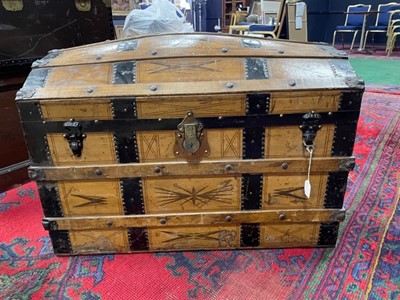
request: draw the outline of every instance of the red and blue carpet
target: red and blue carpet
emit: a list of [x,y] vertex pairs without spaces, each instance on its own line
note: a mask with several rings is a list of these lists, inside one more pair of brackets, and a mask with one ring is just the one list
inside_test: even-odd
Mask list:
[[204,299],[400,299],[400,215],[398,186],[400,163],[400,89],[370,86],[364,95],[355,149],[357,168],[351,173],[345,201],[347,216],[341,227],[337,247],[333,249],[288,249],[233,251],[209,251],[122,255],[90,256],[58,258],[54,256],[48,236],[41,225],[42,213],[35,184],[31,183],[0,195],[0,299]]

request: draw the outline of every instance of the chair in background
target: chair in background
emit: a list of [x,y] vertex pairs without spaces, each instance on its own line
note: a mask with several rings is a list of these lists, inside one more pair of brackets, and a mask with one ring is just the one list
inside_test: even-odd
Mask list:
[[250,23],[246,22],[247,13],[247,11],[236,11],[234,15],[235,15],[235,24],[233,25],[247,25]]
[[139,3],[139,8],[143,10],[151,6],[151,4],[149,3]]
[[374,48],[374,34],[377,33],[383,33],[387,35],[390,22],[391,22],[392,16],[392,11],[400,9],[400,3],[390,2],[392,3],[382,4],[378,5],[378,13],[376,19],[375,25],[371,26],[368,27],[366,32],[365,34],[364,45],[364,49],[366,44],[367,38],[369,33],[371,33],[372,41],[372,48]]
[[233,13],[232,12],[230,21],[229,32],[230,34],[237,33],[241,35],[242,35],[244,31],[248,29],[248,26],[253,23],[247,22],[246,23],[247,12],[245,11],[237,11]]
[[388,56],[393,52],[394,46],[395,46],[397,37],[400,36],[400,10],[397,10],[392,12],[392,18],[389,24],[387,36],[387,42],[386,51]]
[[266,8],[271,7],[272,9],[271,11],[267,11],[264,17],[268,17],[271,18],[272,24],[254,24],[250,25],[248,31],[249,35],[260,35],[264,37],[271,37],[275,39],[279,38],[286,13],[286,7],[285,0],[276,0],[274,1],[264,1]]
[[336,37],[336,33],[339,32],[342,34],[342,47],[344,47],[343,34],[346,33],[353,33],[353,37],[351,45],[350,50],[352,50],[354,45],[355,40],[358,33],[362,28],[365,18],[365,14],[356,14],[362,12],[369,12],[372,5],[357,4],[359,5],[349,5],[347,8],[345,23],[343,26],[337,26],[333,34],[333,41],[332,46],[334,46]]

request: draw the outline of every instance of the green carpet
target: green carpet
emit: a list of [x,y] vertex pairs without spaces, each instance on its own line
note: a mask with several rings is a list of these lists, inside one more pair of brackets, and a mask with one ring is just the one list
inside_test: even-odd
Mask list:
[[368,58],[348,58],[351,64],[359,77],[361,77],[368,84],[398,85],[400,85],[400,60],[388,60]]

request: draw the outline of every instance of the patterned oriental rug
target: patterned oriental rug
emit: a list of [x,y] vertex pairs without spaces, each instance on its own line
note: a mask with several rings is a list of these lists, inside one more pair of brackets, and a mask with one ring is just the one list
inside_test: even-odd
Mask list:
[[345,203],[347,217],[341,227],[337,247],[333,249],[288,249],[229,251],[208,251],[69,257],[55,257],[47,234],[41,226],[42,213],[35,183],[30,183],[0,195],[0,299],[208,299],[400,299],[400,211],[398,190],[400,163],[400,89],[395,87],[368,86],[363,101],[355,149],[357,167],[350,175]]

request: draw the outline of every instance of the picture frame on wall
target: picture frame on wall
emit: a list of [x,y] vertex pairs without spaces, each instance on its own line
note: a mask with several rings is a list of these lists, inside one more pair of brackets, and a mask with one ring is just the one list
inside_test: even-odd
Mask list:
[[132,10],[136,8],[136,1],[134,0],[111,0],[111,2],[112,12],[114,16],[127,16]]

